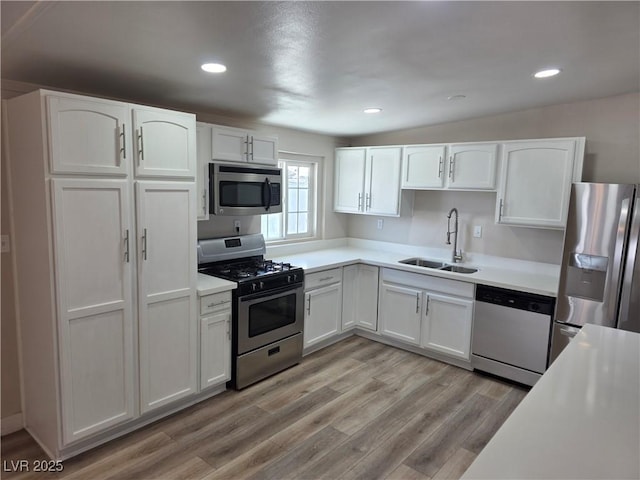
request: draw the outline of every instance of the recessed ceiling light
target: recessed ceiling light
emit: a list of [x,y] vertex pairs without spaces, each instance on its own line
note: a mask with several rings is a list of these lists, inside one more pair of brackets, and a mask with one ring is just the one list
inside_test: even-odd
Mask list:
[[447,97],[447,100],[452,101],[462,100],[462,99],[466,98],[466,95],[460,94],[456,94],[458,95],[452,95]]
[[217,63],[207,63],[202,65],[201,64],[201,69],[209,73],[222,73],[224,72],[228,69],[225,65]]
[[552,77],[559,74],[562,70],[555,68],[551,68],[553,69],[547,69],[536,72],[534,75],[535,78],[545,78]]
[[372,108],[368,108],[364,109],[364,113],[371,114],[379,113],[383,110],[381,108],[373,107]]

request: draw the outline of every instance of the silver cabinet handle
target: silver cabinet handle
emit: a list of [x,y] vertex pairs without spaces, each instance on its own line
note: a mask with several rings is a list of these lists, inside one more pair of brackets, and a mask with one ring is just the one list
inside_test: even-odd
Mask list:
[[368,210],[370,209],[371,205],[371,195],[367,193],[365,196],[365,209]]
[[143,229],[142,244],[142,255],[144,260],[147,260],[147,229],[145,228]]
[[319,279],[319,282],[324,282],[332,280],[333,278],[331,275],[330,277],[326,277],[322,278]]
[[203,192],[202,198],[203,204],[202,209],[203,215],[206,215],[207,213],[207,204],[206,199],[207,193],[206,188]]
[[429,306],[430,298],[427,294],[425,310],[425,316],[427,316],[429,312]]
[[230,339],[230,323],[228,320],[226,323],[226,328],[227,328],[226,332],[227,334],[227,338]]
[[358,210],[359,212],[362,208],[362,193],[358,193]]
[[499,201],[499,217],[498,221],[500,221],[502,217],[503,213],[503,201],[502,197]]
[[139,159],[140,161],[144,160],[144,153],[143,132],[143,127],[141,126],[140,125],[138,139],[139,144],[138,147]]
[[441,155],[439,158],[438,174],[438,178],[441,178],[443,171],[443,158]]
[[309,316],[311,313],[311,297],[309,294],[307,301],[308,305],[307,308],[307,312]]
[[451,178],[452,178],[452,171],[453,163],[453,158],[451,155],[449,158],[449,164],[448,177]]
[[125,125],[123,122],[122,126],[122,130],[120,134],[121,139],[121,146],[120,150],[122,153],[122,158],[126,160],[126,136]]
[[416,313],[419,313],[419,307],[420,293],[416,293]]
[[455,180],[455,158],[452,156],[450,156],[449,159],[449,177],[453,183]]
[[249,161],[249,138],[248,134],[245,138],[245,141],[243,142],[245,146],[245,151],[244,153],[246,161]]
[[129,230],[127,229],[126,228],[124,242],[125,248],[124,257],[124,261],[129,264]]
[[251,148],[251,158],[253,161],[254,153],[254,138],[253,136],[249,137],[251,138],[250,144]]

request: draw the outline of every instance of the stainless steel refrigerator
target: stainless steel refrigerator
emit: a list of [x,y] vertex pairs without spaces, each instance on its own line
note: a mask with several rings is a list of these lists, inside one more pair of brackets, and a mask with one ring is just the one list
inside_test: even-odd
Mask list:
[[639,252],[640,220],[640,185],[589,183],[575,183],[572,187],[565,238],[558,295],[555,312],[549,363],[553,361],[584,324],[589,323],[640,332],[640,265]]

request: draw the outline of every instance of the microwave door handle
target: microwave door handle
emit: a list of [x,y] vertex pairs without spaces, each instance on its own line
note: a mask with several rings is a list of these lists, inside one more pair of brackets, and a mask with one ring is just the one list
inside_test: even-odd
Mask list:
[[271,184],[268,178],[265,178],[265,185],[267,193],[267,198],[266,205],[265,209],[268,211],[270,209],[272,200],[272,195]]

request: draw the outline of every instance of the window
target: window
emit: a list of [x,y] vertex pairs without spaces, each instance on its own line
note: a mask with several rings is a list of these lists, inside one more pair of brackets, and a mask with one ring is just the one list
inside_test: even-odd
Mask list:
[[283,207],[281,213],[262,215],[261,220],[261,231],[267,241],[272,241],[314,237],[316,232],[316,184],[318,165],[318,158],[289,154],[279,160],[278,165],[283,171]]

